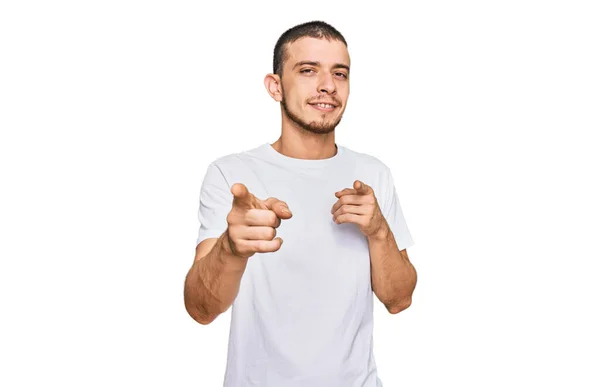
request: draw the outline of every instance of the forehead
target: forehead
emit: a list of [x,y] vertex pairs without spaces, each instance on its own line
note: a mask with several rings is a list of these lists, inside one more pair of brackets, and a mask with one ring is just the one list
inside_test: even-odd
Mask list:
[[288,43],[286,48],[287,56],[285,67],[293,67],[298,61],[310,61],[319,62],[325,66],[337,63],[341,63],[350,66],[350,57],[346,46],[343,42],[336,40],[319,39],[310,37],[303,37],[292,43]]

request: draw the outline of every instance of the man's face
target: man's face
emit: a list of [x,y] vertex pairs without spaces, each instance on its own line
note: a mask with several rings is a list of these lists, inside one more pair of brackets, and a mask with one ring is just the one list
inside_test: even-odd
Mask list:
[[345,45],[339,41],[304,37],[286,46],[287,58],[284,63],[281,83],[283,96],[281,104],[285,113],[289,119],[300,127],[308,131],[319,134],[324,134],[332,132],[341,120],[349,95],[349,72],[350,60],[348,51]]

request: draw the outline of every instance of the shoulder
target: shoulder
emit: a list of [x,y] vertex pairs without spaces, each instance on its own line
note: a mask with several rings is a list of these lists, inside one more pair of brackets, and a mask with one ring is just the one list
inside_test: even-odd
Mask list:
[[343,148],[349,160],[353,159],[353,163],[355,167],[356,175],[361,176],[363,180],[373,188],[377,197],[380,198],[385,202],[390,192],[393,192],[394,188],[394,184],[393,175],[391,169],[380,157],[364,152],[347,148]]
[[248,148],[230,152],[217,157],[211,160],[206,167],[205,180],[214,181],[231,187],[235,182],[242,182],[247,185],[256,179],[256,172],[264,168],[264,164],[263,160],[268,159],[264,144]]
[[211,160],[209,164],[209,168],[214,167],[221,170],[229,170],[233,168],[236,168],[247,163],[250,160],[261,156],[264,152],[264,144],[253,147],[227,153]]
[[380,173],[389,173],[390,169],[387,164],[378,157],[374,155],[364,152],[349,148],[344,146],[344,151],[347,157],[355,160],[356,165],[360,165],[362,167],[367,169],[371,172]]

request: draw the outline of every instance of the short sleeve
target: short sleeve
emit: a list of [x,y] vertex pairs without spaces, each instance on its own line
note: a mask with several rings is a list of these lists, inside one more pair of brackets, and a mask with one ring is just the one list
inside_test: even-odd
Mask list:
[[213,162],[208,167],[203,181],[201,187],[199,198],[198,219],[200,223],[196,244],[198,244],[208,238],[219,238],[227,228],[227,216],[232,207],[233,195],[226,180],[218,166]]
[[384,176],[384,190],[382,212],[388,223],[393,234],[399,250],[405,249],[413,245],[414,243],[412,236],[408,228],[399,200],[393,177],[389,168],[386,167]]

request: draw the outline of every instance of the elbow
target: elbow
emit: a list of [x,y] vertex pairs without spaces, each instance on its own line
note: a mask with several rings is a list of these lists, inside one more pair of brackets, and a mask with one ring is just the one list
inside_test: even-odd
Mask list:
[[184,302],[185,308],[188,314],[193,320],[202,325],[208,325],[216,319],[216,316],[211,316],[200,306],[194,303],[189,300],[186,293],[184,297]]
[[193,319],[197,322],[202,325],[208,325],[214,321],[216,319],[212,318],[210,319],[206,319],[196,318],[198,319]]
[[193,320],[202,325],[208,325],[214,321],[216,317],[214,315],[213,317],[207,316],[199,310],[197,308],[193,308],[186,306],[186,309],[189,315]]
[[410,306],[412,302],[412,298],[406,298],[402,300],[397,302],[391,303],[386,305],[386,308],[390,314],[397,314],[406,309]]

